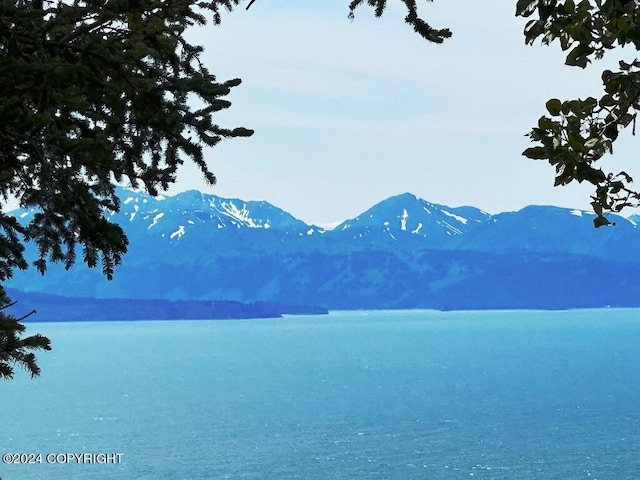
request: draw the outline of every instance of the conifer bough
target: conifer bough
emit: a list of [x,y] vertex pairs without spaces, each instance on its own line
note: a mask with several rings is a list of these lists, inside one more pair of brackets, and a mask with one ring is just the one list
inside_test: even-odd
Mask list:
[[[204,24],[209,13],[217,25],[222,8],[230,9],[239,1],[137,0],[64,1],[0,1],[0,193],[4,201],[15,196],[23,208],[33,208],[38,212],[26,227],[12,217],[0,212],[0,283],[8,279],[16,268],[25,270],[24,241],[32,241],[39,252],[33,266],[44,274],[48,262],[62,262],[68,269],[75,261],[78,250],[89,267],[99,266],[110,280],[129,244],[121,227],[109,221],[109,213],[119,211],[119,201],[115,193],[115,182],[143,188],[154,195],[174,183],[178,167],[185,161],[193,161],[211,185],[217,180],[204,161],[203,148],[214,146],[225,138],[250,136],[254,131],[244,128],[224,128],[214,123],[213,114],[230,106],[227,96],[240,80],[219,81],[200,61],[202,47],[186,42],[183,33],[188,26]],[[0,314],[0,377],[12,377],[14,362],[25,366],[33,376],[40,371],[24,349],[49,347],[38,337],[30,337],[17,344],[21,324],[3,310]],[[9,306],[10,300],[0,291],[0,306]]]

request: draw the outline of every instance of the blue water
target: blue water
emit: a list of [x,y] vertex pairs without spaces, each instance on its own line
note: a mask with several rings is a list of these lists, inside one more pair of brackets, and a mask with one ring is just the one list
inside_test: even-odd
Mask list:
[[[3,480],[81,480],[328,479],[488,479],[636,480],[640,474],[640,310],[586,310],[561,312],[337,312],[325,317],[294,317],[270,320],[29,324],[29,332],[41,331],[52,337],[54,352],[40,355],[43,375],[32,381],[21,370],[13,381],[0,382],[0,452],[42,453],[42,464],[0,466]],[[46,464],[46,453],[122,453],[120,464]]]

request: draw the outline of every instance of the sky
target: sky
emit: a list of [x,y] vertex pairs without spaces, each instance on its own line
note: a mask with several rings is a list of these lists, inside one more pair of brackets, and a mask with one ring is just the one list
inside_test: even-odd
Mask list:
[[[217,116],[216,122],[226,127],[243,126],[256,130],[252,138],[227,140],[206,152],[206,159],[219,180],[213,188],[202,183],[196,168],[185,167],[171,193],[195,188],[224,197],[269,201],[307,222],[325,225],[353,217],[391,195],[410,192],[433,203],[451,206],[473,205],[491,213],[516,210],[532,203],[588,209],[592,187],[578,184],[553,188],[554,169],[545,162],[528,160],[520,153],[531,144],[525,136],[543,113],[547,98],[601,97],[601,73],[607,59],[585,69],[565,66],[560,46],[525,45],[522,32],[526,20],[514,17],[515,1],[481,2],[474,0],[422,2],[420,13],[433,27],[449,27],[454,36],[439,46],[425,41],[403,22],[404,6],[397,0],[390,0],[383,18],[375,18],[371,6],[360,6],[353,21],[348,20],[348,0],[256,0],[248,11],[243,7],[223,17],[222,25],[191,28],[187,33],[190,40],[205,46],[204,63],[221,80],[239,77],[244,81],[229,97],[233,107]],[[633,172],[632,141],[624,137],[616,145],[611,168]],[[613,66],[620,54],[607,62]]]
[[[603,60],[585,70],[564,66],[564,56],[559,46],[525,46],[522,32],[526,20],[514,16],[516,0],[483,2],[475,0],[420,2],[420,13],[433,27],[450,27],[454,36],[440,45],[428,43],[403,22],[404,6],[397,0],[390,0],[386,14],[377,20],[367,4],[359,8],[353,21],[347,19],[349,0],[257,0],[248,11],[243,6],[224,16],[221,26],[193,27],[186,32],[189,39],[206,47],[202,59],[219,81],[239,77],[244,82],[227,97],[234,105],[214,118],[223,127],[243,126],[256,130],[252,138],[229,139],[206,151],[206,160],[218,178],[217,186],[207,186],[194,166],[184,166],[170,194],[194,188],[224,197],[268,201],[309,223],[327,225],[353,217],[391,195],[410,192],[431,202],[450,206],[473,205],[491,213],[516,210],[532,203],[589,209],[590,185],[553,186],[554,169],[545,162],[528,160],[520,153],[531,144],[525,136],[545,112],[544,105],[548,98],[600,97]],[[611,167],[634,173],[633,142],[627,134],[616,145]],[[607,62],[613,66],[620,56],[618,52]]]

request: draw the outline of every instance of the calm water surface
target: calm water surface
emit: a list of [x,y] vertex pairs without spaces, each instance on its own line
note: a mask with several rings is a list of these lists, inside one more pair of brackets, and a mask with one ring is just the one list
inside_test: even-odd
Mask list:
[[[0,383],[0,453],[42,453],[42,465],[0,465],[3,480],[74,480],[111,479],[196,480],[215,479],[326,480],[494,479],[635,480],[640,474],[640,310],[583,310],[562,312],[445,312],[417,311],[391,312],[337,312],[325,317],[293,317],[269,320],[29,324],[29,332],[43,332],[51,337],[55,351],[40,355],[43,375],[35,381],[19,371],[15,380]],[[122,453],[122,463],[101,465],[46,464],[47,453]]]

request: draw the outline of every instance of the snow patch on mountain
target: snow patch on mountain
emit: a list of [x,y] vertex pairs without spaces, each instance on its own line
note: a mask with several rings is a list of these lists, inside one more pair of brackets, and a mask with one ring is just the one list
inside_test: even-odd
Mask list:
[[406,222],[409,215],[406,209],[403,209],[403,213],[401,219],[401,229],[402,231],[406,231]]
[[134,205],[134,211],[130,213],[130,216],[129,221],[133,221],[136,215],[139,210],[139,206],[137,205],[138,204]]
[[336,222],[316,223],[316,224],[322,231],[323,232],[328,232],[333,230],[337,227],[343,222],[339,221],[338,221]]
[[249,215],[249,213],[244,204],[240,210],[236,205],[232,203],[222,202],[221,205],[224,209],[222,213],[223,213],[234,219],[247,224],[251,228],[256,228],[257,226],[253,220]]
[[440,225],[444,226],[447,230],[447,234],[453,233],[455,235],[461,235],[463,232],[449,223],[445,221],[438,221],[437,223]]
[[183,225],[179,225],[178,230],[177,230],[170,234],[170,238],[172,239],[176,237],[179,238],[181,238],[185,233],[185,228]]
[[441,210],[441,212],[445,215],[455,219],[460,222],[466,225],[468,221],[466,218],[456,215],[445,210]]
[[156,225],[160,219],[164,216],[164,213],[162,212],[154,216],[153,220],[152,218],[152,223],[146,228],[149,229]]

